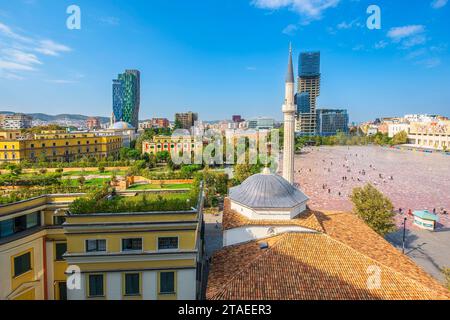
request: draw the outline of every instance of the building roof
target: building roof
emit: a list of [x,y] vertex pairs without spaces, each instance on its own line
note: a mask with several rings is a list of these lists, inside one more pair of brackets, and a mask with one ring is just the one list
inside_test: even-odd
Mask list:
[[135,129],[132,125],[128,123],[123,121],[121,121],[114,123],[110,128],[110,129],[119,130],[133,130]]
[[315,231],[324,232],[323,228],[320,222],[317,218],[314,212],[310,210],[304,212],[293,219],[283,220],[264,220],[262,219],[252,220],[230,209],[230,200],[231,199],[227,198],[224,201],[224,213],[222,227],[223,225],[223,230],[230,230],[236,228],[250,226],[297,226],[307,228]]
[[[207,299],[266,300],[314,300],[331,299],[335,300],[348,299],[352,300],[393,299],[407,300],[412,299],[450,299],[450,292],[408,258],[377,234],[355,215],[350,213],[311,211],[321,228],[320,233],[288,233],[260,241],[255,241],[225,248],[215,254],[213,258],[208,280]],[[381,283],[378,289],[369,289],[367,284],[370,276],[377,270],[381,272]],[[228,208],[224,214],[224,224],[227,220],[229,213],[236,214]],[[264,250],[260,249],[261,242],[267,243],[270,247]],[[248,220],[248,224],[260,223]]]
[[282,177],[274,174],[257,174],[248,178],[240,185],[230,189],[230,199],[242,205],[252,208],[268,209],[279,208],[292,208],[307,201],[308,197],[292,185]]
[[416,216],[422,219],[427,220],[438,222],[439,221],[439,217],[438,216],[434,214],[429,212],[430,211],[414,211],[414,216]]

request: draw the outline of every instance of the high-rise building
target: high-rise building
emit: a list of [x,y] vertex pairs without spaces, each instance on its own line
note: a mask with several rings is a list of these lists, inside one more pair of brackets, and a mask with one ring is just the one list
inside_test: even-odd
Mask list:
[[31,128],[32,126],[32,117],[24,114],[3,114],[5,115],[0,115],[0,127],[7,130],[11,130],[24,129]]
[[175,122],[179,124],[181,127],[181,129],[185,129],[189,130],[194,126],[196,121],[198,121],[198,115],[199,114],[188,111],[190,112],[182,113],[176,113],[175,116]]
[[113,79],[113,110],[115,121],[123,121],[132,125],[133,127],[138,128],[139,122],[140,96],[140,72],[137,70],[126,70],[125,73],[119,74],[117,79]]
[[337,134],[338,132],[347,133],[349,132],[349,116],[346,110],[321,109],[316,110],[317,116],[317,134],[324,136],[332,136]]
[[[304,52],[300,54],[299,63],[299,71],[297,95],[297,105],[296,130],[297,134],[302,135],[315,135],[317,126],[316,109],[317,99],[320,94],[320,83],[321,79],[320,68],[320,52]],[[309,106],[308,104],[307,97],[309,98]]]

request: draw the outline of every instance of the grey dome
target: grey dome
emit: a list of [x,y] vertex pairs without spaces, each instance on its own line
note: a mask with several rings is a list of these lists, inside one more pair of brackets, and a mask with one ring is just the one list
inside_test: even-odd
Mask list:
[[281,176],[270,174],[257,174],[250,177],[239,186],[230,189],[230,193],[229,198],[233,201],[245,206],[252,208],[265,208],[269,209],[282,208],[293,208],[307,201],[309,198],[298,189],[293,186]]
[[134,130],[135,128],[128,123],[123,121],[121,121],[114,123],[110,128],[110,129],[117,130]]

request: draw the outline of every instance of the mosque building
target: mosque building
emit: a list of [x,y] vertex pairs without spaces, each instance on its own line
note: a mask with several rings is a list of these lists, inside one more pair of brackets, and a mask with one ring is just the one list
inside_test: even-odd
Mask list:
[[295,127],[294,84],[292,53],[290,48],[283,109],[285,133],[282,176],[271,173],[267,167],[261,174],[252,175],[240,185],[230,189],[229,197],[225,199],[223,222],[223,248],[213,255],[209,271],[206,298],[210,300],[371,300],[450,299],[450,292],[408,258],[392,246],[352,213],[309,210],[307,206],[308,197],[294,184],[294,133]]

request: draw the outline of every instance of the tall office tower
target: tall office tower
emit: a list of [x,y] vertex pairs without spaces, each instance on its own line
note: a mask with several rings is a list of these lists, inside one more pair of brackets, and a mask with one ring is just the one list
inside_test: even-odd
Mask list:
[[[317,126],[316,105],[318,96],[320,95],[320,83],[321,79],[320,68],[320,52],[304,52],[300,54],[299,63],[299,69],[297,101],[297,105],[298,111],[296,119],[296,132],[300,135],[315,135]],[[307,94],[309,97],[309,106],[306,100]]]
[[113,80],[113,107],[114,117],[116,121],[123,121],[132,125],[133,127],[138,128],[139,120],[140,98],[140,72],[137,70],[126,70],[125,73],[119,74],[117,79]]
[[341,109],[342,110],[328,109],[316,109],[317,117],[317,134],[324,136],[331,136],[335,135],[339,132],[344,133],[349,133],[349,116],[347,110]]
[[181,129],[185,129],[189,130],[194,126],[196,121],[198,121],[198,113],[188,112],[186,113],[176,113],[175,116],[175,121],[179,123],[181,125]]

